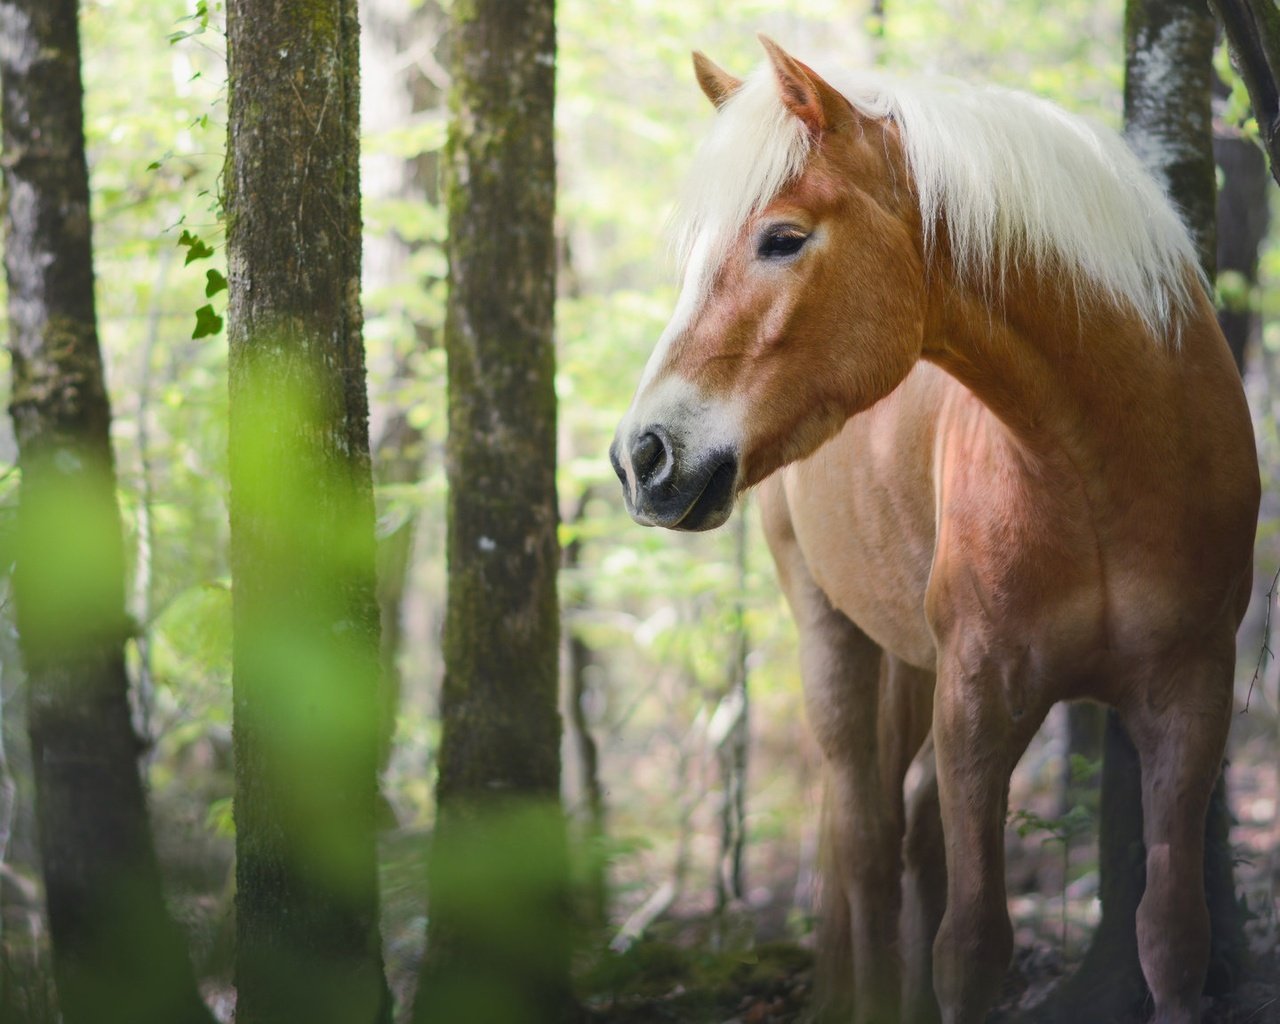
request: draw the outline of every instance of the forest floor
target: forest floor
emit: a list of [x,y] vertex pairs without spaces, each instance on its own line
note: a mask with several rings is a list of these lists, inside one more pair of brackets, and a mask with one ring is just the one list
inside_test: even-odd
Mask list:
[[[624,953],[602,952],[609,935],[582,953],[576,974],[586,1024],[805,1024],[815,986],[808,927],[791,904],[797,889],[795,864],[767,863],[756,857],[750,871],[762,899],[719,920],[702,906],[679,905]],[[1260,733],[1236,748],[1228,784],[1237,822],[1232,834],[1237,856],[1237,883],[1249,907],[1249,965],[1229,996],[1204,1000],[1203,1024],[1280,1024],[1280,781],[1273,737]],[[1070,854],[1079,859],[1063,885],[1063,848],[1038,836],[1016,839],[1012,828],[1008,856],[1010,903],[1017,950],[990,1024],[1037,1024],[1036,1004],[1079,963],[1096,917],[1096,871],[1091,870],[1092,841],[1084,836]],[[231,1020],[230,841],[211,841],[204,810],[184,802],[182,815],[162,802],[157,808],[159,844],[180,919],[188,926],[205,993],[219,1020]],[[421,960],[426,911],[422,884],[427,837],[422,831],[400,828],[385,833],[381,843],[384,948],[388,978],[403,1020],[408,1018]],[[7,886],[5,948],[16,942],[25,928],[13,916],[20,911],[35,940],[32,967],[47,968],[47,932],[40,924],[39,884],[9,872],[0,882]],[[1131,1020],[1082,1021],[1078,1024],[1142,1024]]]
[[[621,955],[605,954],[580,977],[590,1024],[806,1024],[813,993],[813,954],[804,942],[775,942],[713,954],[716,919],[704,913],[659,922],[646,938]],[[1277,851],[1277,808],[1280,797],[1271,736],[1260,736],[1238,750],[1228,778],[1237,821],[1233,834],[1237,857],[1237,884],[1251,912],[1246,927],[1249,962],[1230,995],[1202,1000],[1203,1024],[1280,1024],[1280,855]],[[1029,855],[1035,844],[1010,844],[1010,904],[1017,949],[990,1024],[1037,1024],[1037,1006],[1079,963],[1096,916],[1096,872],[1052,894],[1041,880],[1044,859]],[[1085,1021],[1078,1024],[1142,1024],[1147,1014],[1139,1013],[1127,1020]],[[1092,855],[1086,842],[1082,854]]]
[[[593,1024],[802,1024],[807,1021],[813,987],[812,955],[796,945],[770,945],[741,954],[712,957],[662,943],[649,943],[636,948],[633,974],[610,991],[599,992],[587,999],[588,1019]],[[1035,948],[1018,951],[1005,979],[1000,1000],[990,1019],[991,1024],[1036,1024],[1035,1002],[1068,973],[1064,964],[1051,950]],[[1260,960],[1231,996],[1202,1000],[1202,1024],[1280,1024],[1280,960],[1273,954],[1266,960]],[[1108,1022],[1083,1021],[1079,1024],[1143,1024],[1145,1014]]]
[[[813,951],[798,942],[773,942],[747,949],[712,953],[715,920],[710,917],[663,921],[649,937],[620,955],[604,954],[579,978],[588,1024],[809,1024],[814,991]],[[1246,970],[1229,995],[1202,999],[1202,1024],[1280,1024],[1280,946],[1276,945],[1273,923],[1254,915],[1246,927],[1249,949]],[[1017,949],[989,1024],[1036,1024],[1042,1015],[1037,1009],[1058,983],[1070,975],[1080,957],[1064,958],[1053,914],[1041,914],[1039,934]],[[1080,1020],[1079,1024],[1145,1024],[1150,1007],[1127,1018],[1107,1021]],[[1027,940],[1028,924],[1019,929],[1021,942]]]

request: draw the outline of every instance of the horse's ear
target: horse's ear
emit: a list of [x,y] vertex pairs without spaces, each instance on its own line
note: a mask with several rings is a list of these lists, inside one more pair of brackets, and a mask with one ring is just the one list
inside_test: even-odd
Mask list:
[[842,106],[847,107],[839,93],[807,65],[793,57],[767,36],[759,34],[759,39],[773,68],[784,105],[804,123],[815,136],[832,126],[832,118],[838,114]]
[[700,51],[693,51],[692,58],[696,78],[703,92],[718,110],[741,86],[743,81],[718,65]]

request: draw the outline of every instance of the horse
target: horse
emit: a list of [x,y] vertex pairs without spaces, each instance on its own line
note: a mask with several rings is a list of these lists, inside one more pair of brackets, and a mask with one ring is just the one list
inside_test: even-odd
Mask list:
[[1186,229],[1161,189],[1115,133],[1042,100],[1011,90],[843,71],[820,74],[762,36],[767,60],[744,81],[695,52],[696,79],[717,110],[674,218],[683,286],[609,450],[631,517],[640,524],[695,532],[724,524],[743,490],[758,488],[763,526],[799,635],[806,713],[824,756],[825,918],[817,937],[830,1020],[979,1022],[987,1016],[1012,955],[1002,845],[1010,773],[1052,704],[1088,698],[1116,708],[1140,755],[1147,884],[1136,916],[1140,960],[1159,1024],[1196,1022],[1210,939],[1202,872],[1205,812],[1222,760],[1231,715],[1236,631],[1249,600],[1260,483],[1249,411]]

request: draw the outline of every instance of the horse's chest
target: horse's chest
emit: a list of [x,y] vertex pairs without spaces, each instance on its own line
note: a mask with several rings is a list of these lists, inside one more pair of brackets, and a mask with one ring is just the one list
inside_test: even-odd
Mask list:
[[929,579],[934,543],[934,520],[930,490],[896,479],[887,487],[884,481],[866,479],[869,466],[843,462],[835,449],[823,460],[787,473],[786,485],[787,501],[797,539],[812,577],[834,607],[846,615],[884,649],[917,667],[933,669],[936,659],[932,635],[924,615],[924,598]]
[[936,666],[938,637],[960,632],[982,641],[988,655],[1000,658],[1002,650],[1021,651],[1029,634],[1041,638],[1044,656],[1053,662],[1068,661],[1097,646],[1103,608],[1100,564],[1089,512],[1080,494],[1060,481],[1031,478],[999,450],[956,432],[955,452],[945,436],[934,447],[914,446],[921,456],[911,461],[902,423],[895,423],[894,444],[877,445],[875,419],[852,423],[835,443],[786,474],[786,494],[797,538],[811,574],[828,599],[885,650],[924,669]]

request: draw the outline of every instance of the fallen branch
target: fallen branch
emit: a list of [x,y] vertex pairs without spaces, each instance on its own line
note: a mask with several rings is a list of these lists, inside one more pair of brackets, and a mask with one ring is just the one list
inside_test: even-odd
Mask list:
[[609,949],[617,954],[625,953],[635,942],[639,940],[652,924],[664,914],[674,902],[679,890],[677,882],[672,878],[662,884],[639,908],[630,915],[610,944]]

